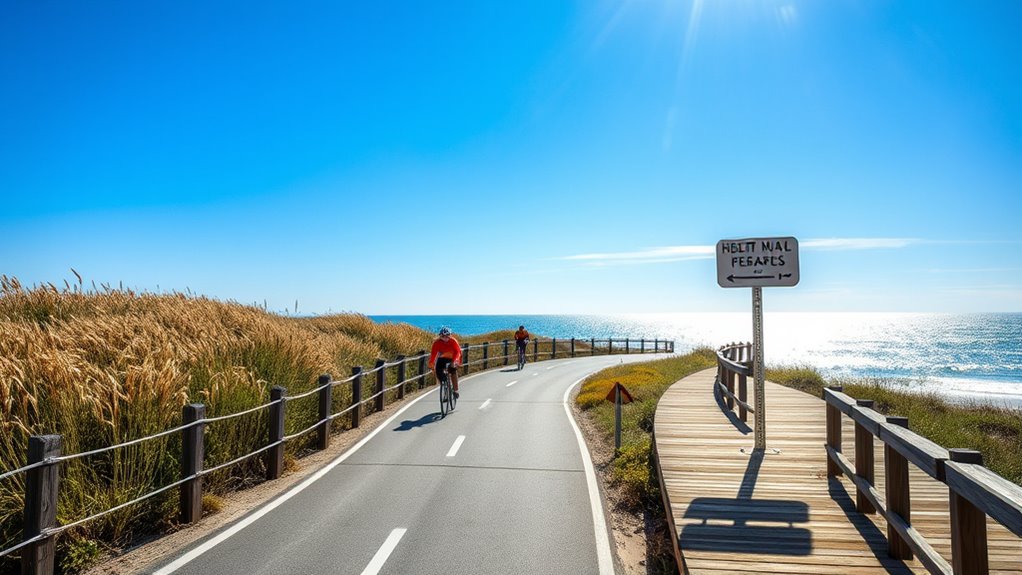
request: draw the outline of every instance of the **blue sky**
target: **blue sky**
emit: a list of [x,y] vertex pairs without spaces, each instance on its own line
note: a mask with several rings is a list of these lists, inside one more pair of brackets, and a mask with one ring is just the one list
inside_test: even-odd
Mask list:
[[89,283],[198,294],[304,313],[567,313],[745,311],[750,290],[717,287],[713,246],[721,239],[794,236],[800,241],[800,285],[765,290],[766,311],[1022,311],[1022,6],[1020,2],[781,0],[518,2],[45,2],[15,0],[0,4],[0,272],[29,284],[73,280],[72,267]]

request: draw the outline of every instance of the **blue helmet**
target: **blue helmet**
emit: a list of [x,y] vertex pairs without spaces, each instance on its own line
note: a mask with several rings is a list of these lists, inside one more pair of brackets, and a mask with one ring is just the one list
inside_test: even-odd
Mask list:
[[452,332],[451,331],[447,326],[444,326],[440,328],[439,333],[438,331],[439,336],[450,336]]

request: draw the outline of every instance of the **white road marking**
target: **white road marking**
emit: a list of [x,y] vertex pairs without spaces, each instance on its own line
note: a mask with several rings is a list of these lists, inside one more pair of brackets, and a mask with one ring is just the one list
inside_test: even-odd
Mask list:
[[404,528],[397,528],[392,531],[365,569],[363,570],[361,575],[377,575],[407,530]]
[[[409,402],[339,457],[276,499],[271,501],[257,511],[246,517],[216,536],[170,563],[161,569],[154,572],[153,575],[169,575],[229,538],[299,493],[342,463],[379,433],[388,427],[390,423],[422,399],[431,395],[438,388],[434,388]],[[475,374],[460,378],[462,382],[475,377],[480,374]]]
[[546,370],[550,370],[555,368],[559,366],[555,365],[554,366],[550,366],[546,368]]
[[506,383],[506,387],[509,387],[517,383],[518,381],[519,380],[514,380],[507,384]]
[[461,435],[457,437],[457,438],[445,457],[454,457],[460,448],[466,437],[467,436]]
[[483,402],[483,404],[477,409],[481,410],[488,406],[491,402],[491,399],[488,399]]
[[595,537],[596,541],[599,571],[599,575],[614,575],[614,570],[609,537],[601,499],[592,461],[583,436],[572,414],[569,402],[571,392],[586,376],[571,384],[565,392],[563,398],[563,405],[576,437],[582,457],[593,517]]

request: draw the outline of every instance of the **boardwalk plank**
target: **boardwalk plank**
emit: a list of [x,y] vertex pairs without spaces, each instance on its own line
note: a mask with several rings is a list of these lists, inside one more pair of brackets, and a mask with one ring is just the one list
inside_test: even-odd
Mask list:
[[[767,452],[753,453],[753,432],[734,417],[728,417],[713,393],[714,370],[705,370],[674,384],[661,399],[655,417],[655,437],[662,482],[687,572],[702,575],[763,573],[780,574],[851,574],[855,575],[927,573],[917,560],[904,562],[887,557],[886,522],[878,514],[864,515],[855,511],[854,488],[849,479],[826,477],[825,404],[821,399],[767,382]],[[911,465],[912,524],[945,559],[950,560],[950,536],[947,487]],[[990,572],[1022,575],[1022,540],[994,522],[988,520]],[[854,425],[850,418],[842,417],[842,435],[845,455],[854,462]],[[882,443],[874,441],[877,490],[884,494]]]

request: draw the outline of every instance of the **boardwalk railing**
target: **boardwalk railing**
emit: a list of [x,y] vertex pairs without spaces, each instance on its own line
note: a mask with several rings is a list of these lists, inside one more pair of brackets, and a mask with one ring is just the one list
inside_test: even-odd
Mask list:
[[[202,404],[184,405],[182,412],[182,425],[153,435],[77,454],[62,455],[62,435],[42,435],[29,437],[26,466],[0,473],[0,480],[25,474],[23,541],[0,551],[0,558],[21,551],[22,574],[50,575],[55,571],[56,535],[179,487],[179,510],[181,523],[192,523],[200,520],[202,509],[202,477],[261,455],[265,456],[265,479],[278,479],[284,471],[284,451],[286,443],[315,432],[315,449],[324,450],[329,446],[332,421],[347,414],[350,429],[359,427],[364,412],[384,411],[388,393],[397,400],[403,399],[410,385],[420,390],[432,384],[425,350],[411,356],[399,356],[391,363],[379,358],[371,371],[355,365],[349,377],[335,381],[329,373],[319,377],[317,387],[290,397],[284,387],[273,386],[268,403],[239,412],[216,417],[205,417],[206,406]],[[98,513],[57,526],[57,505],[59,494],[60,464],[124,448],[168,436],[178,436],[181,442],[180,479]],[[241,456],[209,468],[204,467],[206,426],[257,412],[266,412],[267,444]],[[532,340],[532,361],[597,354],[674,352],[674,341],[655,339],[537,339]],[[477,344],[464,344],[462,362],[464,373],[509,364],[512,353],[507,340]],[[318,419],[303,430],[285,435],[287,404],[312,396],[318,398]],[[350,402],[342,409],[334,412],[335,397],[332,390],[339,386],[350,386]],[[372,375],[371,395],[365,396],[364,384]],[[391,385],[387,384],[387,373],[392,367],[397,371]],[[416,375],[408,378],[409,366],[415,366]]]
[[[915,556],[933,574],[987,574],[989,570],[986,517],[990,517],[1016,535],[1022,538],[1022,488],[984,467],[980,452],[963,449],[946,449],[909,430],[907,418],[884,416],[873,410],[872,400],[856,400],[843,393],[843,387],[833,386],[823,391],[827,413],[827,474],[832,477],[844,474],[854,483],[856,491],[856,509],[863,513],[879,513],[887,520],[889,553],[894,558],[909,559]],[[950,565],[912,525],[908,465],[909,461],[932,478],[947,485],[949,493],[952,560]],[[842,454],[841,414],[850,416],[855,421],[854,465]],[[875,486],[873,442],[874,436],[884,443],[885,494],[881,494]]]
[[718,369],[715,388],[720,391],[729,410],[734,410],[738,405],[738,415],[742,422],[747,422],[749,413],[755,413],[754,407],[748,403],[748,378],[753,376],[753,348],[751,343],[731,343],[720,348],[717,352],[717,359]]

